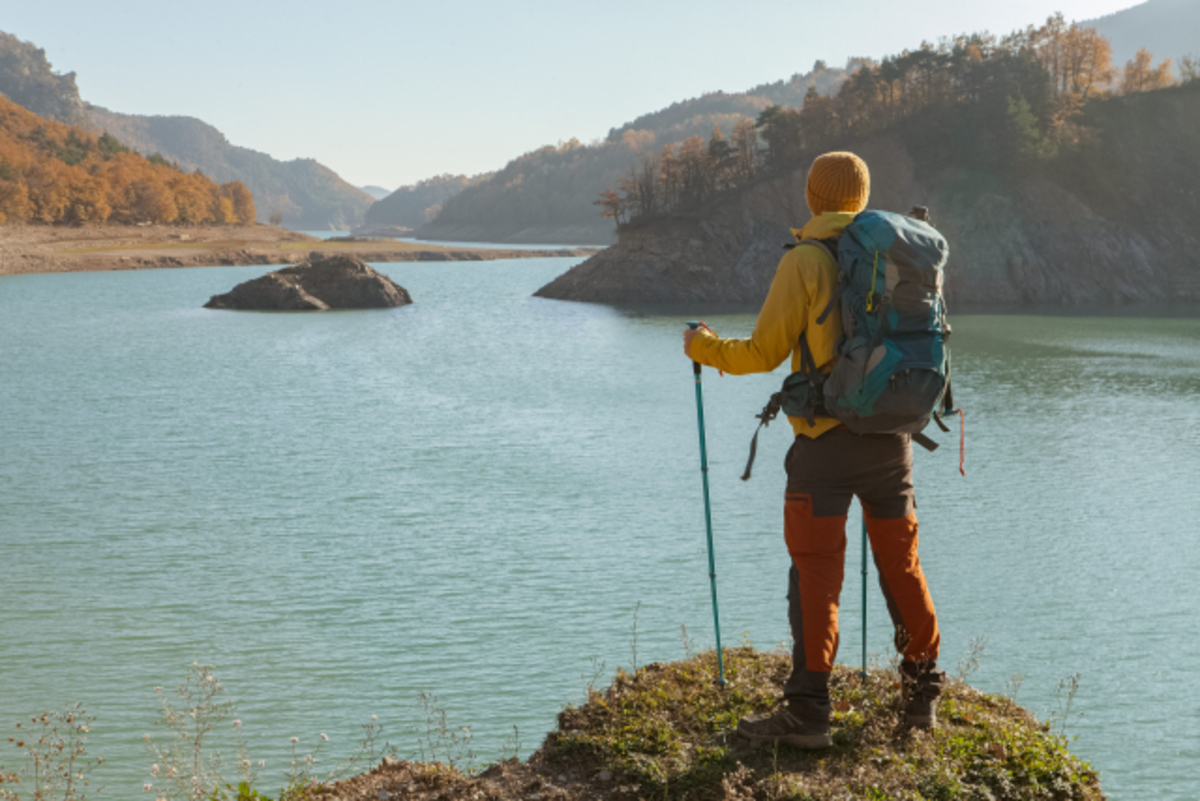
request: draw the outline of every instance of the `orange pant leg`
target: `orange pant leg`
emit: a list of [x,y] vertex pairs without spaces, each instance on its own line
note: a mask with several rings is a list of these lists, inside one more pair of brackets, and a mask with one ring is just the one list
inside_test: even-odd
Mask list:
[[937,659],[940,647],[940,636],[934,607],[918,557],[918,524],[915,512],[899,518],[877,518],[867,514],[867,527],[871,545],[881,576],[891,594],[908,634],[908,641],[904,651],[904,661],[922,662]]

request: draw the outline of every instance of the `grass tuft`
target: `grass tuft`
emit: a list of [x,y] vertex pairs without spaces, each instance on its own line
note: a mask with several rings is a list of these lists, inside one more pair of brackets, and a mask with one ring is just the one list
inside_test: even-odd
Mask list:
[[952,681],[943,696],[940,728],[933,732],[907,731],[902,724],[899,679],[893,670],[871,669],[865,679],[849,668],[836,668],[830,682],[833,705],[833,748],[816,752],[744,741],[734,733],[739,717],[771,709],[791,668],[788,655],[741,648],[725,650],[726,687],[717,686],[715,651],[677,663],[648,665],[632,675],[620,671],[606,693],[593,692],[583,705],[562,710],[558,730],[548,737],[541,756],[548,761],[592,761],[596,771],[611,770],[632,796],[662,799],[704,798],[803,799],[850,798],[875,799],[1102,799],[1097,772],[1069,753],[1066,740],[1009,699],[978,692],[961,681]]

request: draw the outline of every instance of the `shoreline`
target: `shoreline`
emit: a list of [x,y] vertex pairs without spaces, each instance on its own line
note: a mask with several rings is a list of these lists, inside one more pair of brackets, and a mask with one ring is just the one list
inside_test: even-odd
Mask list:
[[0,226],[0,275],[127,270],[209,266],[285,265],[303,261],[313,252],[353,256],[368,262],[484,261],[523,258],[580,257],[594,254],[599,248],[546,249],[542,250],[453,247],[402,242],[389,239],[350,241],[331,241],[273,226],[177,225],[131,226],[112,224],[64,226],[18,224]]

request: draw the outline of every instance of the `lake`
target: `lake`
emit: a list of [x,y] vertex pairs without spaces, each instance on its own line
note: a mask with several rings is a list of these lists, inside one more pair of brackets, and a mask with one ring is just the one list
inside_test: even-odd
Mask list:
[[[327,733],[317,772],[350,753],[373,714],[404,755],[418,753],[419,693],[435,694],[451,726],[469,726],[478,764],[517,744],[523,757],[539,746],[563,705],[581,700],[588,682],[606,683],[617,667],[685,656],[681,625],[701,648],[713,642],[691,366],[679,349],[684,317],[645,316],[529,296],[577,259],[376,265],[412,292],[416,304],[401,309],[302,315],[210,311],[202,303],[265,268],[231,267],[0,277],[0,562],[0,734],[31,714],[78,700],[96,717],[87,747],[107,761],[94,775],[117,798],[140,794],[153,760],[142,735],[162,736],[154,687],[179,685],[193,661],[214,665],[273,795],[288,767],[291,736],[305,754]],[[1200,320],[1190,317],[952,315],[956,401],[966,410],[966,477],[959,476],[957,429],[936,453],[915,452],[922,558],[941,619],[944,667],[953,674],[974,638],[987,642],[972,684],[999,693],[1015,673],[1024,676],[1017,700],[1046,719],[1058,710],[1060,680],[1081,674],[1066,731],[1115,799],[1195,797],[1200,765],[1197,508],[1200,453]],[[727,378],[705,369],[704,390],[723,642],[773,648],[788,637],[785,601],[787,557],[781,533],[787,425],[782,419],[761,435],[754,479],[739,481],[757,413],[784,374]],[[858,532],[852,524],[842,615],[842,662],[858,665],[861,619]],[[891,629],[872,575],[867,617],[871,659],[888,660]],[[706,317],[725,335],[748,335],[753,316]],[[11,769],[20,761],[11,747],[0,760]]]

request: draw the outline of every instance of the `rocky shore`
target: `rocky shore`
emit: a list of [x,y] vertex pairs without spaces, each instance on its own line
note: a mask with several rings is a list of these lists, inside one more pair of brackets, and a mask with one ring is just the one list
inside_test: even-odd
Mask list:
[[97,224],[80,226],[0,225],[0,276],[20,274],[166,268],[175,267],[291,264],[303,261],[314,250],[330,255],[343,255],[369,262],[445,261],[476,261],[523,258],[586,256],[596,252],[596,248],[529,250],[490,249],[407,243],[389,239],[329,241],[293,231],[264,225],[244,226],[133,226]]

